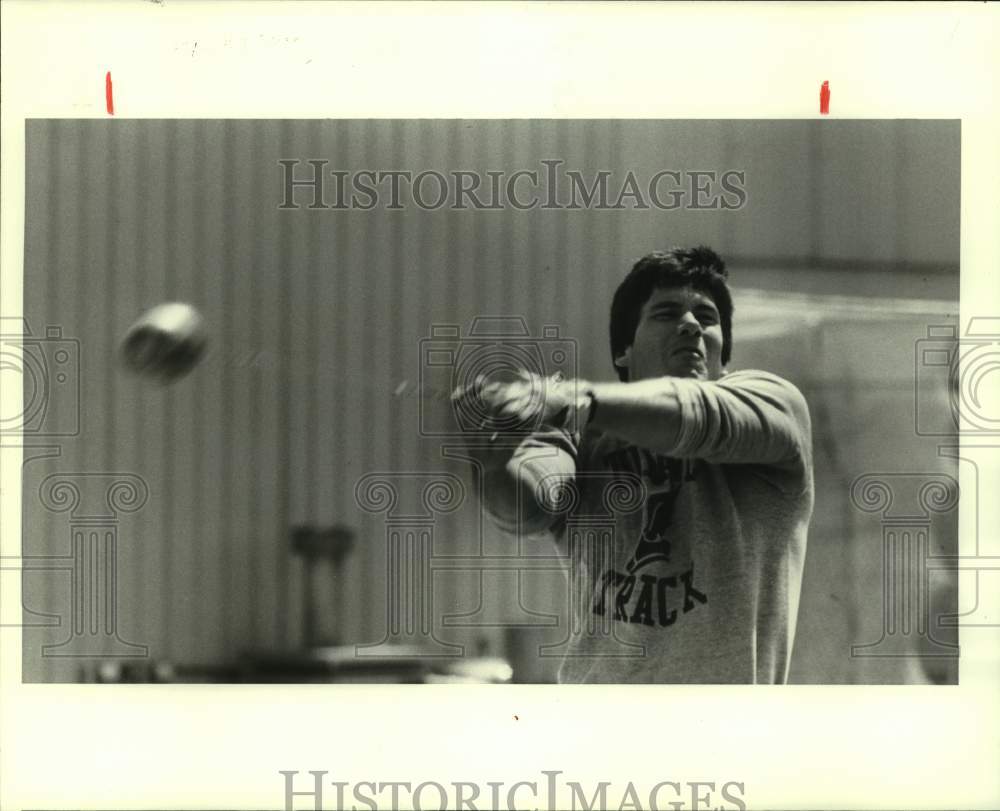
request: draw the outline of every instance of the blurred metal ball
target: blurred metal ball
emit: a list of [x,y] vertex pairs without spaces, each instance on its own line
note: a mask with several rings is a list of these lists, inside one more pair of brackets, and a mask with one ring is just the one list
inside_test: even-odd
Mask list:
[[189,373],[198,363],[204,355],[208,341],[203,318],[196,308],[184,302],[169,302],[158,305],[147,311],[130,327],[123,339],[121,353],[124,367],[136,375],[164,384],[172,382]]

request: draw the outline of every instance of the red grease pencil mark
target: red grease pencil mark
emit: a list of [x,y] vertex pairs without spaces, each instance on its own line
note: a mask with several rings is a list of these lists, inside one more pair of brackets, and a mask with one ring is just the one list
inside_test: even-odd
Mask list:
[[110,70],[106,74],[106,103],[107,113],[114,116],[113,90]]
[[828,81],[823,81],[820,92],[820,114],[825,115],[829,114],[830,92]]

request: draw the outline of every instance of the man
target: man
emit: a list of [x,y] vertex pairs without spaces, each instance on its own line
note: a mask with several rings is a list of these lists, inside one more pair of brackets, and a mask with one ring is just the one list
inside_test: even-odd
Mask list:
[[[787,680],[813,494],[811,431],[807,404],[795,386],[766,371],[725,372],[732,351],[732,305],[724,262],[709,248],[652,253],[638,261],[614,295],[610,326],[612,358],[621,383],[602,383],[544,378],[526,373],[511,382],[484,382],[455,394],[459,400],[473,398],[484,414],[482,442],[474,452],[481,466],[485,506],[501,527],[517,533],[550,532],[568,558],[573,601],[570,638],[560,670],[561,682],[781,683]],[[520,436],[496,430],[513,424],[535,428]],[[609,537],[606,528],[610,516],[615,530]]]

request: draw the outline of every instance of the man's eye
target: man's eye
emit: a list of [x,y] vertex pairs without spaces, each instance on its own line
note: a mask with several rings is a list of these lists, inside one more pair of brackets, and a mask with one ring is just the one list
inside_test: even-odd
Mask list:
[[703,314],[699,316],[699,320],[702,324],[711,325],[718,323],[718,319],[713,315],[707,314]]

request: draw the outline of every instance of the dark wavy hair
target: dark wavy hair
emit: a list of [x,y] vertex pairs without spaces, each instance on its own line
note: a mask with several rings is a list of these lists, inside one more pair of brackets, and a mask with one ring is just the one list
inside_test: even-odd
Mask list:
[[[612,361],[632,345],[643,307],[656,289],[689,286],[712,297],[719,312],[723,339],[721,360],[723,365],[727,364],[731,356],[733,303],[727,282],[728,274],[724,261],[711,249],[704,245],[693,248],[673,248],[667,251],[656,251],[639,259],[617,289],[612,302],[610,318],[610,342]],[[628,369],[615,366],[622,382],[628,380]]]

